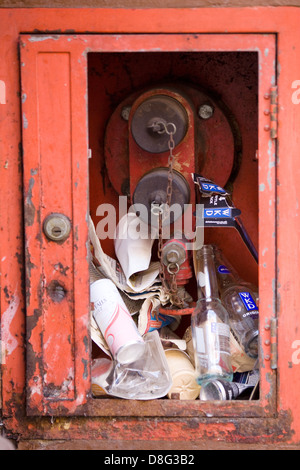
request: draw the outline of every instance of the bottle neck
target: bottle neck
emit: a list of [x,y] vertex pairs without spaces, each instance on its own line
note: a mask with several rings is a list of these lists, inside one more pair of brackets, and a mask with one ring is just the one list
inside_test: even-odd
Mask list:
[[217,271],[217,276],[219,288],[221,292],[222,292],[228,288],[233,286],[237,284],[237,281],[234,276],[230,273],[225,273],[221,271]]
[[215,267],[213,247],[210,245],[204,245],[201,249],[196,251],[194,255],[194,266],[197,280],[198,294],[198,299],[219,299],[218,284]]
[[226,259],[222,254],[218,248],[214,246],[215,266],[219,288],[221,292],[232,286],[237,284],[239,281],[239,276]]

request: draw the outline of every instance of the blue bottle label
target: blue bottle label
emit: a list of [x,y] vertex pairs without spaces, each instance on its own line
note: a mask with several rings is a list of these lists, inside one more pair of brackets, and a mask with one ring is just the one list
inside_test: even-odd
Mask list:
[[230,270],[224,265],[219,265],[218,268],[218,272],[221,274],[230,274]]
[[206,208],[204,209],[204,213],[203,215],[204,219],[209,218],[230,218],[231,216],[231,208],[227,207],[228,208]]
[[216,184],[209,182],[211,181],[208,181],[204,182],[200,182],[201,189],[205,192],[211,192],[223,194],[226,194],[226,191],[221,187]]
[[258,313],[258,308],[254,300],[249,292],[240,292],[239,295],[248,313],[247,313],[242,316],[247,316],[252,314],[253,312],[253,316],[257,317]]

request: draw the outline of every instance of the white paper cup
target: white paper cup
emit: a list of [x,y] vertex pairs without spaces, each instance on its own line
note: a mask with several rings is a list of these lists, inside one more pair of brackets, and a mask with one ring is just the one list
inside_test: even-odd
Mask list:
[[116,287],[112,281],[108,279],[100,279],[90,285],[90,299],[94,306],[93,316],[114,358],[121,363],[129,363],[139,358],[143,353],[145,349],[145,343],[134,322],[127,308]]
[[195,370],[188,356],[184,351],[175,348],[164,350],[169,367],[172,379],[172,386],[168,394],[169,398],[184,400],[195,400],[199,395],[200,389],[200,385],[197,383],[196,378]]

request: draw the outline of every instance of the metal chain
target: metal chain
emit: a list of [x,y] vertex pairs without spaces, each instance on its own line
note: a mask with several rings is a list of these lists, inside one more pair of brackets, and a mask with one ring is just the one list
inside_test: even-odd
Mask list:
[[[183,308],[184,304],[183,300],[178,295],[177,291],[176,274],[179,270],[173,271],[168,269],[170,276],[170,287],[169,287],[165,276],[164,267],[162,259],[162,254],[163,242],[162,231],[163,213],[164,211],[160,211],[158,215],[159,219],[158,240],[158,257],[160,264],[159,276],[163,287],[165,291],[169,296],[172,304],[178,307]],[[168,179],[167,190],[166,207],[167,211],[169,211],[171,204],[172,193],[173,187],[173,174],[174,156],[173,151],[175,144],[173,136],[176,131],[176,126],[172,123],[168,123],[170,124],[165,125],[165,131],[169,134],[168,149],[169,147],[168,168]],[[173,130],[169,131],[167,127],[173,125]]]
[[168,177],[167,194],[167,198],[166,203],[170,209],[173,186],[173,169],[174,159],[173,150],[175,146],[175,141],[174,143],[173,135],[176,131],[176,128],[174,124],[174,132],[170,132],[169,134],[168,149],[169,147],[168,168]]

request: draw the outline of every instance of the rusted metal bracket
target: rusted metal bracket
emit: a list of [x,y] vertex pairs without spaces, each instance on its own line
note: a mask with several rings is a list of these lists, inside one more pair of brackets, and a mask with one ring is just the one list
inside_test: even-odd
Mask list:
[[271,355],[270,362],[270,366],[272,370],[277,369],[277,361],[278,357],[277,348],[277,318],[273,317],[270,321],[270,331],[271,343],[270,348],[271,346],[271,352],[270,357]]
[[273,371],[277,369],[278,356],[277,335],[277,319],[276,317],[272,317],[269,322],[267,322],[264,328],[265,330],[269,332],[268,338],[265,341],[265,345],[269,347],[270,347],[270,352],[265,355],[264,357],[266,361],[270,361],[270,367]]
[[271,137],[272,139],[276,139],[278,135],[278,88],[279,87],[275,86],[270,88],[270,131]]

